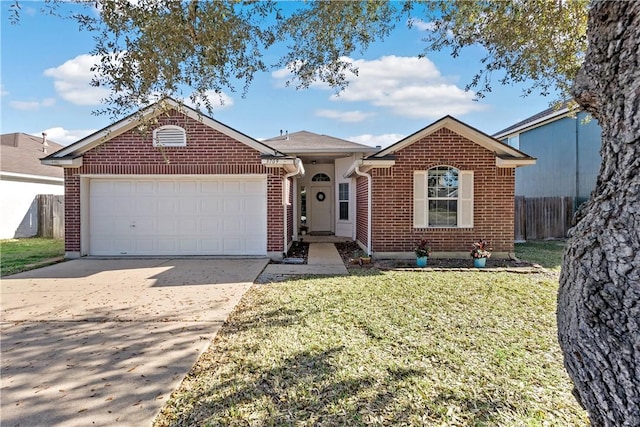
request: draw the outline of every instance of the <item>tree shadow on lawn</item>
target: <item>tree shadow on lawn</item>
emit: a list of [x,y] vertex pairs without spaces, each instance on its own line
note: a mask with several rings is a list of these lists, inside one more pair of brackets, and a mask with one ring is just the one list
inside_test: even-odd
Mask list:
[[[244,366],[229,379],[207,384],[203,387],[198,387],[199,393],[188,395],[194,404],[170,425],[211,425],[246,423],[253,425],[362,425],[374,423],[386,425],[415,424],[417,420],[442,423],[447,417],[447,408],[454,407],[466,412],[465,417],[472,413],[474,423],[491,423],[507,405],[503,402],[462,399],[450,392],[441,392],[433,399],[428,408],[417,404],[418,400],[407,398],[406,384],[432,374],[428,370],[398,367],[386,368],[385,374],[376,376],[364,370],[356,374],[350,372],[347,379],[338,362],[346,350],[343,345],[318,352],[305,351],[285,359],[277,366],[262,369],[255,366]],[[381,367],[372,367],[378,372]]]

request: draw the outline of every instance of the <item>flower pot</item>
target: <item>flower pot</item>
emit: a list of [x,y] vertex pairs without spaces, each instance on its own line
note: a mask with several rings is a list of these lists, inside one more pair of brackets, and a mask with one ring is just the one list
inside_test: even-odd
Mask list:
[[487,258],[483,258],[485,257],[481,258],[474,258],[473,260],[475,269],[476,268],[483,268],[485,267]]
[[417,257],[416,259],[416,263],[418,267],[423,268],[427,266],[428,259],[429,258],[425,256],[423,257]]

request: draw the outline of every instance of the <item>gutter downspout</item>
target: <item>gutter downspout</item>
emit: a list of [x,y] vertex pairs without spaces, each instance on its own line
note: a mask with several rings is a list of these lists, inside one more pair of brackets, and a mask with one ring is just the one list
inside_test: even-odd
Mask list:
[[284,232],[283,241],[283,256],[287,257],[286,256],[288,239],[288,231],[287,227],[288,223],[287,218],[287,208],[289,200],[289,195],[290,191],[287,191],[288,183],[288,179],[294,176],[302,173],[302,162],[298,157],[295,160],[296,170],[290,173],[286,174],[283,178],[283,215],[284,221],[283,228]]
[[372,211],[372,179],[371,175],[367,173],[360,172],[359,165],[355,167],[354,172],[359,176],[367,178],[367,188],[368,192],[367,197],[368,210],[367,227],[367,255],[371,257],[371,237],[372,229],[371,231]]

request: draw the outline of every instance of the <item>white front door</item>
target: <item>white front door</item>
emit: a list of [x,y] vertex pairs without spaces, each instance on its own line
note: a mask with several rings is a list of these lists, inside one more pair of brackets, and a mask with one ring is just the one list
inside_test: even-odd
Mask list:
[[90,179],[89,224],[89,254],[94,255],[265,255],[267,243],[267,187],[266,178],[259,176],[199,176],[174,178],[166,176],[105,179]]
[[331,203],[332,199],[331,194],[331,186],[313,186],[311,189],[311,232],[332,232],[332,214]]

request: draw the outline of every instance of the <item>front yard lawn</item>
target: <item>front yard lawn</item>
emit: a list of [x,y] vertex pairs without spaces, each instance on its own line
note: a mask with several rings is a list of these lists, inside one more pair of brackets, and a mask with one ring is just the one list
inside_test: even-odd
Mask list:
[[483,273],[479,272],[368,272],[353,276],[296,280],[252,287],[156,420],[154,426],[220,425],[283,426],[349,425],[526,426],[564,426],[588,424],[586,414],[571,395],[572,386],[564,370],[556,336],[555,306],[558,280],[548,274]]
[[13,274],[30,269],[29,266],[48,259],[64,256],[64,241],[59,239],[37,238],[24,238],[22,239],[12,239],[0,240],[0,276]]
[[515,253],[518,258],[530,262],[539,264],[543,267],[554,271],[559,272],[561,267],[563,257],[563,253],[566,242],[561,240],[549,240],[547,241],[529,241],[525,243],[519,243],[515,244]]

